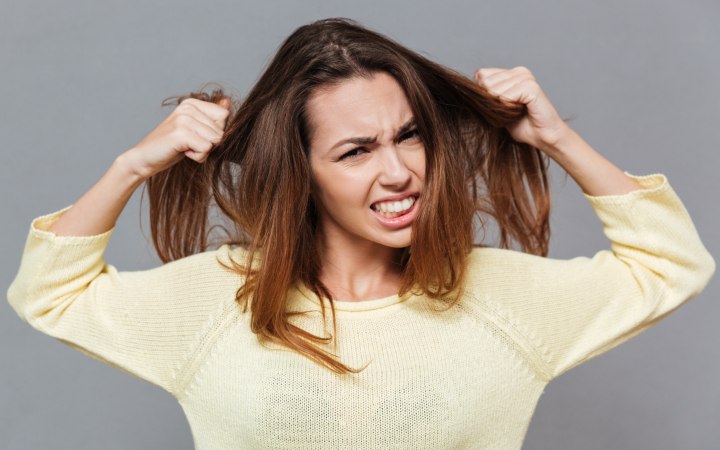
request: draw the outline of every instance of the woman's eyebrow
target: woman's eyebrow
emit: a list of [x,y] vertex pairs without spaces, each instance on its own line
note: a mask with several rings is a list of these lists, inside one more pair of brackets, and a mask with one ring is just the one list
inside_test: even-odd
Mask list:
[[[361,145],[371,144],[376,142],[377,138],[377,135],[373,137],[353,137],[341,140],[331,147],[328,151],[329,152],[338,147],[345,144],[350,143]],[[399,128],[396,134],[396,138],[400,136],[407,132],[411,127],[415,125],[415,119],[416,118],[412,117],[404,124]]]

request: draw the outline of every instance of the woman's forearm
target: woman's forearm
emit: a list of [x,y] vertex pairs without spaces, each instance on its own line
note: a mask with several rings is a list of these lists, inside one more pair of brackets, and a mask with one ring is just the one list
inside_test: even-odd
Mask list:
[[570,175],[585,193],[592,196],[611,195],[618,195],[642,188],[638,183],[626,176],[623,171],[596,151],[573,130],[568,127],[566,131],[553,147],[542,149]]
[[121,154],[114,161],[109,169],[96,184],[73,204],[48,230],[60,236],[86,236],[100,234],[109,230],[114,226],[117,220],[136,188],[145,181],[133,172],[125,162],[125,155]]

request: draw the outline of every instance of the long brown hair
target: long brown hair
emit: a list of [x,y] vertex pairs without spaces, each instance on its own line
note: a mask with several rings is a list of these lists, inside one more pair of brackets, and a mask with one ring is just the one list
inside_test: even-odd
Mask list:
[[[452,305],[460,299],[466,275],[467,257],[474,246],[474,220],[476,214],[484,231],[489,217],[497,220],[501,248],[509,248],[514,239],[525,252],[548,256],[550,199],[547,172],[549,160],[539,149],[514,141],[504,126],[525,114],[525,106],[501,101],[468,77],[434,62],[349,18],[328,18],[298,27],[284,42],[244,100],[235,100],[220,88],[209,94],[201,91],[166,99],[163,104],[177,104],[189,96],[216,103],[225,97],[233,101],[224,136],[202,165],[188,158],[147,180],[153,242],[163,263],[208,249],[208,221],[212,200],[236,227],[225,243],[246,249],[244,265],[233,260],[232,270],[245,279],[235,296],[245,312],[250,303],[251,328],[261,341],[267,339],[290,348],[340,374],[360,372],[341,363],[334,354],[311,343],[332,341],[332,336],[316,336],[287,320],[297,311],[287,311],[288,289],[297,281],[330,301],[334,325],[335,315],[332,294],[318,278],[321,262],[314,242],[318,224],[311,180],[306,102],[312,91],[355,77],[369,77],[381,70],[393,76],[404,90],[426,151],[426,171],[422,202],[412,229],[410,247],[402,249],[401,263],[404,273],[399,295],[409,292]],[[323,318],[326,305],[321,301]]]

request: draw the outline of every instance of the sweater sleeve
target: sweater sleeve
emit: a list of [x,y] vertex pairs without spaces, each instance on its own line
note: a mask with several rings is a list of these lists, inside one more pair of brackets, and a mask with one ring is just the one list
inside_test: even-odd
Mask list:
[[179,259],[149,270],[137,271],[120,271],[104,261],[104,253],[115,227],[101,234],[86,236],[59,236],[47,230],[70,206],[34,219],[31,223],[17,275],[7,290],[8,302],[20,318],[34,328],[93,358],[158,386],[175,396],[176,383],[209,327],[215,312],[220,306],[217,293],[212,289],[214,252],[210,251]]
[[488,249],[498,258],[491,258],[474,277],[477,290],[488,289],[493,293],[487,296],[487,303],[504,322],[513,335],[520,340],[542,376],[549,380],[630,339],[662,319],[703,290],[715,272],[715,261],[703,244],[688,212],[662,173],[640,176],[624,172],[642,185],[641,189],[618,195],[593,196],[582,193],[602,223],[605,236],[610,240],[610,248],[599,251],[591,257],[580,256],[569,259],[554,259],[506,249]]

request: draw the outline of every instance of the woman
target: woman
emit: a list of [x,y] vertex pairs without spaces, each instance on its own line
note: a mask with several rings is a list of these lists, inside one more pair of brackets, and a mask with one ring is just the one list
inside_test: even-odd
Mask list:
[[[688,213],[663,174],[633,175],[621,170],[592,149],[556,112],[527,67],[479,69],[473,82],[348,19],[326,19],[300,27],[285,42],[245,100],[236,104],[220,90],[180,97],[170,116],[134,147],[119,156],[102,179],[74,204],[33,220],[17,277],[8,290],[8,300],[19,316],[35,328],[91,356],[165,389],[179,401],[188,417],[197,449],[256,448],[520,448],[539,397],[550,380],[640,333],[701,292],[715,271],[715,262],[702,243]],[[612,248],[567,260],[547,258],[549,227],[548,157],[563,167],[575,180],[602,223]],[[149,188],[154,243],[165,265],[150,270],[120,272],[102,258],[118,217],[135,188],[145,182]],[[207,221],[212,200],[238,228],[217,250],[208,250]],[[484,212],[499,223],[500,247],[473,244],[475,214]],[[484,232],[487,218],[478,214]]]

